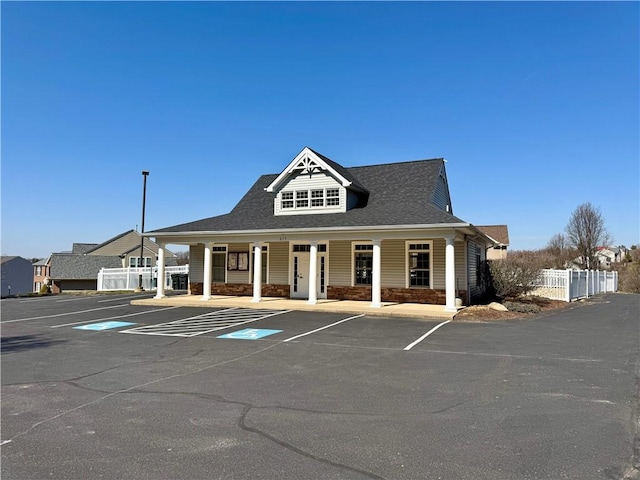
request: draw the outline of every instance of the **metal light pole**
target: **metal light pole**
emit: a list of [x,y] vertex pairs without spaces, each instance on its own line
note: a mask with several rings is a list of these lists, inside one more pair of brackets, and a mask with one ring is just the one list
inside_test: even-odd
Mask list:
[[[144,233],[145,212],[146,196],[146,183],[149,172],[142,170],[143,180],[143,190],[142,209],[142,213],[141,234]],[[143,255],[144,241],[144,237],[141,235],[140,254],[140,266],[144,268]],[[139,284],[137,290],[141,292],[144,291],[142,284],[142,271],[140,271],[139,278]]]

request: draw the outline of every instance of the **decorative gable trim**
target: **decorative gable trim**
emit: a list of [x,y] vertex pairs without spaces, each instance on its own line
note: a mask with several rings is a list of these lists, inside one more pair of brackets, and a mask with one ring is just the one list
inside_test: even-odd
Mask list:
[[278,186],[286,180],[288,176],[294,172],[298,171],[304,174],[311,174],[315,172],[325,171],[330,173],[343,187],[349,187],[353,183],[339,173],[330,165],[309,148],[305,147],[290,163],[272,183],[265,188],[265,191],[270,192],[277,190]]

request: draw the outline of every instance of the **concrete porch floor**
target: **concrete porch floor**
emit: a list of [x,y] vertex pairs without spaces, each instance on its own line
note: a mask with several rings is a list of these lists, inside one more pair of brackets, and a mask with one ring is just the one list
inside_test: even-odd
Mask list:
[[439,305],[383,302],[380,308],[372,308],[369,302],[359,301],[319,299],[316,305],[309,305],[306,300],[291,299],[272,297],[263,297],[261,302],[251,302],[251,296],[212,296],[210,300],[203,301],[200,295],[170,295],[161,299],[139,299],[130,301],[132,305],[161,306],[201,307],[216,308],[263,308],[281,310],[290,310],[355,314],[361,314],[391,317],[402,317],[443,320],[451,320],[457,312],[450,312],[444,311],[444,305]]

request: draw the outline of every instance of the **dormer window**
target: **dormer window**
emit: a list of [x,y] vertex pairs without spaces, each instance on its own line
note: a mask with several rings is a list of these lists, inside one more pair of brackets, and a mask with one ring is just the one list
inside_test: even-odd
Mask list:
[[339,206],[340,202],[340,192],[338,188],[334,188],[330,189],[326,189],[326,192],[327,206]]
[[307,191],[296,191],[296,208],[308,208],[309,204],[308,197],[309,192]]
[[305,147],[275,179],[264,189],[269,192],[274,194],[274,215],[286,215],[325,214],[342,213],[361,204],[361,200],[368,195],[368,191],[361,186],[346,169],[327,158]]
[[312,209],[328,207],[340,207],[340,188],[326,188],[324,189],[314,189],[290,191],[283,191],[280,195],[280,206],[282,210],[297,210]]
[[294,193],[292,192],[282,192],[281,197],[281,208],[284,209],[292,209],[294,206],[293,197]]

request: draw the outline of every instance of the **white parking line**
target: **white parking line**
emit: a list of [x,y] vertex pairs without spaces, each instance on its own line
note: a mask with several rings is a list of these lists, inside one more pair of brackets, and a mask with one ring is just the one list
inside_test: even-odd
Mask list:
[[430,330],[425,334],[404,348],[405,352],[409,350],[429,336],[432,333],[436,331],[436,330],[450,322],[451,322],[451,320],[447,320],[437,325]]
[[282,341],[285,342],[291,341],[304,336],[326,329],[344,322],[357,318],[363,317],[364,315],[365,314],[360,314],[362,315],[353,316],[336,322],[317,329],[285,339],[285,340]]
[[92,298],[88,296],[83,296],[81,297],[76,297],[72,298],[60,299],[56,300],[56,303],[61,303],[78,301],[87,300]]
[[160,311],[174,309],[180,307],[175,306],[173,307],[169,307],[158,309],[140,312],[123,315],[104,318],[95,319],[77,322],[57,325],[52,326],[49,328],[56,328],[68,326],[77,325],[85,323],[94,323],[117,319],[122,318],[135,316],[158,312]]
[[63,316],[72,315],[102,310],[123,307],[129,306],[129,304],[121,304],[112,306],[98,308],[79,311],[56,314],[34,317],[26,318],[4,321],[0,322],[2,324],[33,320],[47,318],[51,318]]
[[96,303],[105,303],[117,301],[122,300],[129,298],[151,298],[154,296],[152,295],[142,295],[136,294],[134,295],[118,296],[117,298],[113,298],[104,300],[100,300]]

